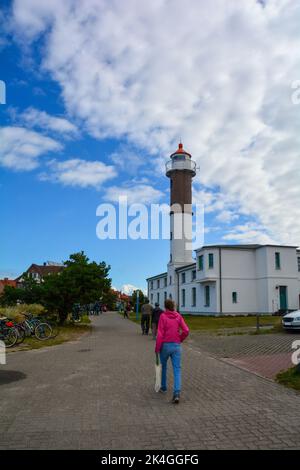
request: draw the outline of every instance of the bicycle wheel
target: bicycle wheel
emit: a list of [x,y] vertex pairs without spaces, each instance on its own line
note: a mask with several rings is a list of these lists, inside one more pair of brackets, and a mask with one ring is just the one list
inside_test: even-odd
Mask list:
[[16,329],[18,336],[18,338],[17,343],[19,344],[23,343],[24,340],[26,335],[25,333],[25,329],[20,327],[17,327]]
[[18,338],[18,334],[15,328],[8,328],[4,333],[4,342],[6,347],[9,348],[14,346],[17,342]]
[[40,340],[44,340],[48,339],[52,337],[52,329],[50,325],[46,323],[41,323],[35,327],[35,334],[36,338]]
[[51,338],[56,338],[59,333],[59,328],[57,324],[52,322],[49,323],[49,324],[52,330]]

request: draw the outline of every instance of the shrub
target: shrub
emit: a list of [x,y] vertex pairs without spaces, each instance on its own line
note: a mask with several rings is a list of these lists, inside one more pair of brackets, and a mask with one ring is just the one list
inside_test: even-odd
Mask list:
[[42,305],[36,304],[20,304],[15,306],[9,307],[1,307],[0,310],[0,317],[6,317],[16,321],[23,321],[24,317],[23,313],[30,313],[36,316],[43,314],[45,314],[45,309]]

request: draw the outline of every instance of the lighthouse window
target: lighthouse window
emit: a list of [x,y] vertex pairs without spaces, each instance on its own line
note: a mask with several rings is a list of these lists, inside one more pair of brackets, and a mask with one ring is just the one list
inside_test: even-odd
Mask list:
[[214,264],[214,257],[213,253],[209,253],[209,267],[210,269],[213,268]]
[[192,281],[196,279],[196,270],[193,270],[192,273],[192,279],[191,277]]
[[172,276],[170,276],[169,281],[170,286],[172,283]]
[[164,287],[167,287],[167,278],[168,277],[164,278]]
[[232,303],[237,303],[237,292],[232,292]]
[[185,273],[182,273],[182,283],[183,285],[186,281],[186,278]]

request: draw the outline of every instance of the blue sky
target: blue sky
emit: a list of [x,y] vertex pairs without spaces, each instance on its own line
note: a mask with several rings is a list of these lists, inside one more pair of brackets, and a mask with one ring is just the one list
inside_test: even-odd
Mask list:
[[[7,84],[7,104],[0,106],[0,189],[1,193],[0,276],[16,277],[33,262],[65,260],[74,251],[84,250],[90,258],[110,264],[113,285],[119,288],[131,286],[145,288],[145,278],[165,270],[169,256],[167,240],[99,240],[96,236],[96,208],[102,202],[114,202],[119,195],[128,194],[131,202],[167,202],[169,181],[164,175],[164,163],[176,148],[180,138],[201,169],[194,181],[194,201],[205,204],[205,243],[268,242],[299,243],[299,209],[299,107],[290,104],[291,83],[299,77],[299,38],[296,33],[300,10],[291,1],[258,3],[254,1],[245,3],[216,0],[212,2],[192,1],[188,12],[178,0],[170,13],[167,0],[147,6],[133,0],[128,0],[126,7],[118,2],[98,2],[17,0],[13,2],[1,2],[0,19],[0,79]],[[280,164],[283,153],[285,157],[284,170]],[[177,35],[173,34],[173,24],[177,24]]]

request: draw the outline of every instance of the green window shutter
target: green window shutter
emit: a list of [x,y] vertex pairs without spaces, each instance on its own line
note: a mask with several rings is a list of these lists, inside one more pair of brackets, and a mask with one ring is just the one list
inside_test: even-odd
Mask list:
[[205,286],[205,306],[208,307],[210,306],[210,286]]
[[202,271],[203,269],[203,255],[200,255],[199,258],[199,270]]
[[192,306],[195,307],[196,305],[196,289],[194,286],[192,289]]
[[182,289],[182,304],[181,304],[183,308],[185,305],[185,289]]
[[275,252],[275,268],[277,269],[281,269],[280,257],[280,253],[279,252]]

